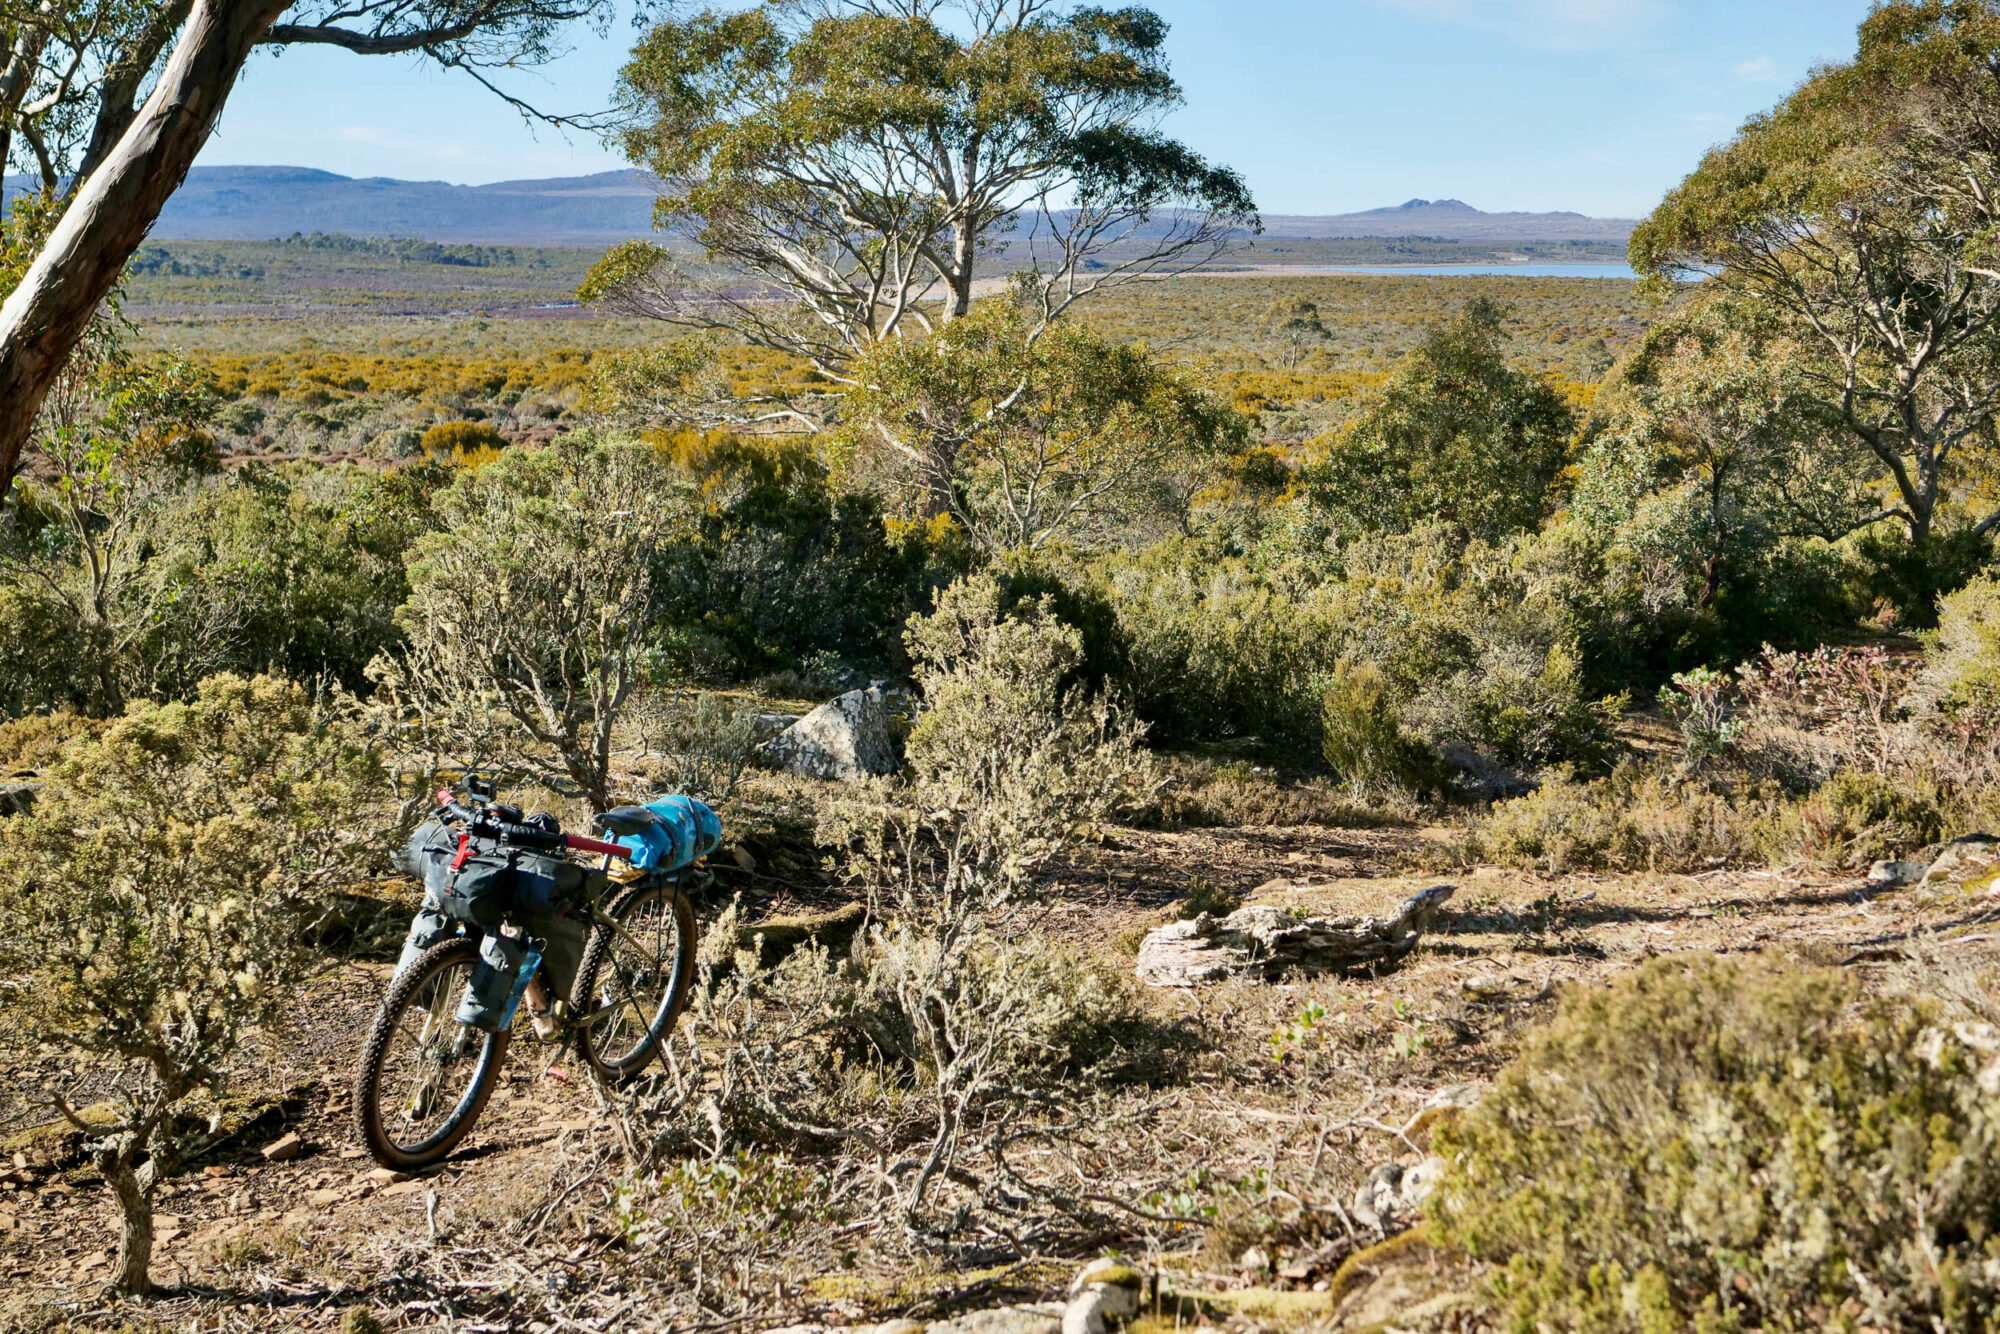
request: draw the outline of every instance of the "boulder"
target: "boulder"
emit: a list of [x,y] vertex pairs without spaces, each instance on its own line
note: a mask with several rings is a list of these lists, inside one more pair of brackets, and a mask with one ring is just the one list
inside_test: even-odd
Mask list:
[[1138,1270],[1115,1259],[1105,1258],[1093,1262],[1077,1275],[1071,1286],[1070,1297],[1063,1314],[1062,1334],[1106,1334],[1108,1322],[1127,1320],[1138,1313],[1145,1284],[1144,1275]]
[[1972,833],[1947,842],[1932,861],[1925,879],[1933,883],[1945,883],[1989,887],[2000,877],[2000,839],[1988,833]]
[[1413,949],[1440,907],[1454,894],[1454,886],[1438,884],[1410,896],[1391,917],[1352,916],[1335,918],[1304,916],[1273,905],[1249,904],[1218,920],[1206,913],[1150,931],[1141,944],[1135,972],[1141,980],[1160,986],[1186,986],[1238,977],[1267,980],[1292,969],[1347,972],[1378,969],[1398,962]]
[[760,747],[766,764],[810,777],[847,781],[893,772],[898,767],[890,735],[888,713],[879,686],[840,695],[810,712]]
[[1873,863],[1866,878],[1871,885],[1886,887],[1897,887],[1911,885],[1924,880],[1929,869],[1924,863],[1899,860],[1883,860]]
[[970,1312],[929,1324],[926,1334],[1061,1334],[1063,1317],[1067,1305],[1063,1303],[1038,1303]]
[[36,798],[42,786],[39,781],[0,781],[0,818],[17,814],[25,815],[32,813]]

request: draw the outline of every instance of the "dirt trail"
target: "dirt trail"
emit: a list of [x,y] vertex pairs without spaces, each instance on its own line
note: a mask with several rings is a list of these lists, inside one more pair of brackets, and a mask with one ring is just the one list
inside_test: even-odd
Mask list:
[[[1559,984],[1598,977],[1660,952],[1783,950],[1804,960],[1866,969],[1904,956],[1912,944],[1965,957],[1995,950],[1996,900],[1922,888],[1883,892],[1854,879],[1733,870],[1694,875],[1575,875],[1551,878],[1487,867],[1429,876],[1395,868],[1426,837],[1421,830],[1289,828],[1118,831],[1111,843],[1078,856],[1053,875],[1041,928],[1052,937],[1129,968],[1139,934],[1172,918],[1192,885],[1317,912],[1380,912],[1427,883],[1458,886],[1435,931],[1401,969],[1374,979],[1310,978],[1274,985],[1149,992],[1149,1004],[1260,1044],[1310,997],[1355,1031],[1396,1032],[1398,1057],[1370,1056],[1377,1119],[1399,1123],[1441,1087],[1488,1078],[1507,1055],[1508,1033],[1548,1013]],[[588,1292],[599,1314],[620,1302],[643,1303],[603,1266],[618,1244],[601,1186],[546,1205],[567,1164],[609,1145],[593,1093],[553,1048],[522,1042],[510,1054],[504,1084],[466,1147],[440,1171],[414,1180],[386,1180],[351,1142],[345,1086],[369,1014],[389,975],[386,961],[333,964],[311,984],[299,1025],[239,1076],[239,1087],[261,1091],[237,1110],[249,1123],[160,1189],[154,1318],[174,1328],[334,1329],[346,1308],[363,1303],[394,1327],[510,1328],[510,1293]],[[0,1123],[15,1164],[0,1187],[0,1286],[15,1303],[56,1304],[93,1326],[125,1319],[96,1295],[108,1270],[114,1223],[108,1201],[77,1153],[77,1136],[22,1128],[34,1119],[31,1091],[59,1071],[51,1052],[8,1055]],[[1197,1082],[1181,1097],[1191,1118],[1254,1125],[1299,1116],[1280,1086]],[[259,1150],[291,1132],[305,1147],[292,1161],[265,1162]],[[1279,1151],[1247,1142],[1216,1158]],[[542,1247],[523,1248],[521,1219]]]

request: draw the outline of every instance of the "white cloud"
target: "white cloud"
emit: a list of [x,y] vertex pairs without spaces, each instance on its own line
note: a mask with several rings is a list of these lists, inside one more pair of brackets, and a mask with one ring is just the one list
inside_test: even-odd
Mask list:
[[1750,82],[1772,82],[1778,78],[1778,71],[1775,63],[1769,56],[1761,56],[1735,64],[1733,73],[1740,79]]
[[1376,4],[1434,22],[1499,32],[1536,46],[1575,49],[1625,45],[1647,34],[1664,16],[1669,0],[1372,0]]

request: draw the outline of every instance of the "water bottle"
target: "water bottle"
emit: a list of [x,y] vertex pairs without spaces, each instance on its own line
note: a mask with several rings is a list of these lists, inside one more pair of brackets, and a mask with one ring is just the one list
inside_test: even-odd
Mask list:
[[514,983],[503,1011],[499,1019],[496,1031],[506,1032],[511,1025],[518,1005],[541,963],[542,955],[536,944],[530,943],[522,963],[517,971]]

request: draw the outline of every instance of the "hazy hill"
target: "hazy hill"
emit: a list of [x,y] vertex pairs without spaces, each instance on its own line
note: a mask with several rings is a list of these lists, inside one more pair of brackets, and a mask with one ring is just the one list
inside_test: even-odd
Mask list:
[[[276,166],[197,167],[170,201],[153,233],[155,239],[262,240],[302,231],[416,237],[439,241],[561,245],[611,241],[649,234],[654,188],[649,176],[634,169],[576,177],[501,182],[479,186],[374,178],[357,179],[308,168]],[[1629,220],[1593,219],[1577,213],[1484,213],[1461,200],[1412,200],[1400,206],[1329,217],[1270,216],[1265,219],[1267,240],[1417,237],[1466,242],[1623,242],[1633,228]]]
[[1401,205],[1348,214],[1324,216],[1266,216],[1266,237],[1278,239],[1333,239],[1418,236],[1457,241],[1597,241],[1624,244],[1637,224],[1633,220],[1592,218],[1575,212],[1524,213],[1520,212],[1487,213],[1456,199],[1435,200],[1413,199]]

